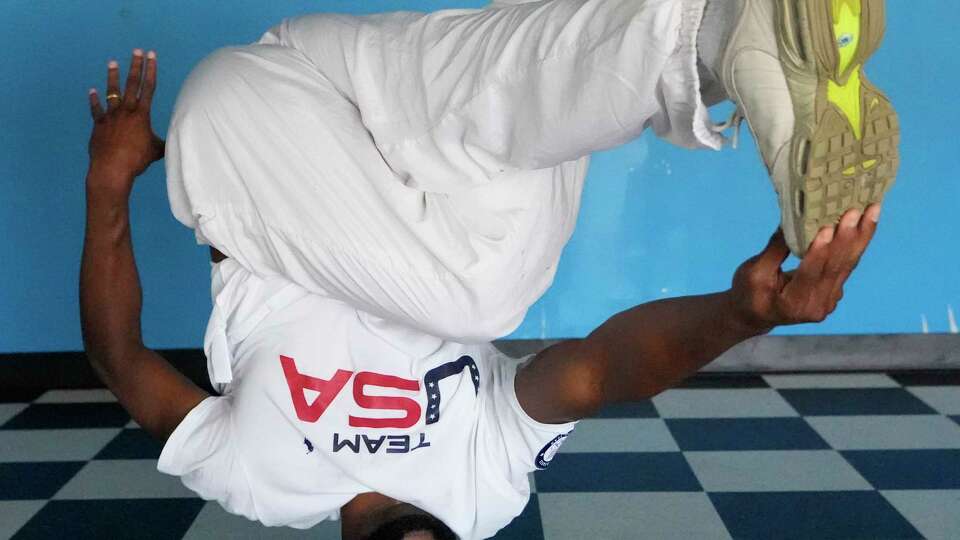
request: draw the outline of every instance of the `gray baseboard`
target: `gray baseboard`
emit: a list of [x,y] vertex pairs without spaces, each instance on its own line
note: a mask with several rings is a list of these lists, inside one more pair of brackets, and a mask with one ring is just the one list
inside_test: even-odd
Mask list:
[[[704,368],[701,373],[714,374],[753,372],[869,371],[960,370],[960,334],[892,334],[888,335],[769,336],[759,337],[736,346]],[[86,388],[97,387],[101,384],[82,351],[38,353],[0,353],[0,400],[12,389]],[[201,348],[157,350],[176,368],[209,391],[205,357]],[[536,352],[561,340],[500,340],[494,344],[510,356],[519,357]]]
[[[771,336],[761,336],[737,345],[704,368],[704,372],[765,372],[925,370],[960,369],[960,334],[882,334],[878,335]],[[521,356],[538,351],[561,340],[502,340],[494,343],[499,349],[513,356]]]

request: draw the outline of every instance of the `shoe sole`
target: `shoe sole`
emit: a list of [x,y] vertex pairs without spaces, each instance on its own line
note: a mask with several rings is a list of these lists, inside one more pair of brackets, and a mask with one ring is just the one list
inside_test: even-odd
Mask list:
[[[792,202],[791,214],[802,257],[820,228],[837,224],[844,213],[853,208],[863,210],[872,203],[880,203],[894,182],[899,165],[899,121],[889,99],[867,80],[862,67],[879,45],[884,31],[884,0],[777,0],[777,29],[782,64],[789,57],[792,70],[800,66],[809,73],[815,73],[817,82],[815,105],[804,110],[795,103],[796,123],[790,150],[790,192],[785,199]],[[859,18],[854,14],[859,6]]]

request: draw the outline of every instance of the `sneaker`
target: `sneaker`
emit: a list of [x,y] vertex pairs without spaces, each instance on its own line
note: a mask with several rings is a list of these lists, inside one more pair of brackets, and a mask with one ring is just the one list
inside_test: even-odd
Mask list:
[[727,94],[737,105],[737,115],[747,120],[772,180],[780,202],[782,228],[791,251],[801,258],[821,227],[836,224],[846,210],[880,202],[894,181],[899,163],[899,123],[889,99],[867,80],[862,68],[882,39],[885,23],[884,0],[739,0],[739,13],[719,70]]

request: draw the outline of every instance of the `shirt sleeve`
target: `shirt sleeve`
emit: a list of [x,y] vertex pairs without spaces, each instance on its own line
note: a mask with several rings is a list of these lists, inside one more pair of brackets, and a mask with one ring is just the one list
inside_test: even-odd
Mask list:
[[546,424],[531,418],[523,409],[518,400],[515,387],[516,373],[534,358],[534,354],[516,359],[497,351],[489,357],[492,385],[490,400],[485,407],[490,420],[498,423],[503,446],[506,450],[511,470],[516,473],[525,473],[546,468],[566,438],[574,429],[576,422],[570,422],[559,424]]
[[232,427],[232,409],[229,397],[212,396],[203,400],[187,414],[168,439],[161,452],[157,467],[160,472],[180,477],[183,484],[204,499],[218,501],[228,512],[244,516],[253,520],[257,519],[247,478],[235,444],[235,438]]

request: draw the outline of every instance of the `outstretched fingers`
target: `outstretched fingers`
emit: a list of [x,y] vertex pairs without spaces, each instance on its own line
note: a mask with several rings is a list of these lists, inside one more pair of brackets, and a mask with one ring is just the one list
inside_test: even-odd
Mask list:
[[[851,217],[849,222],[841,221],[842,232],[846,242],[844,249],[839,250],[842,256],[834,276],[834,281],[831,287],[831,297],[836,302],[842,298],[843,287],[851,274],[856,268],[875,233],[878,223],[881,208],[879,204],[872,204],[855,220]],[[849,218],[845,215],[844,220]]]
[[156,52],[151,50],[146,54],[146,65],[141,88],[141,96],[140,101],[143,106],[149,109],[155,91],[157,76],[157,57]]
[[126,78],[124,90],[121,94],[119,80],[119,64],[114,60],[110,60],[108,64],[106,98],[106,111],[101,103],[98,91],[94,87],[89,90],[89,104],[92,117],[94,121],[99,121],[109,112],[120,107],[131,111],[143,106],[148,111],[156,88],[157,72],[157,54],[151,50],[145,56],[142,49],[138,48],[133,50],[129,72]]
[[794,271],[792,278],[785,287],[780,298],[780,310],[786,318],[794,322],[819,321],[826,317],[818,293],[824,278],[824,272],[830,253],[830,246],[834,237],[834,226],[822,228],[812,242],[800,264]]
[[824,227],[817,235],[803,260],[785,289],[781,299],[782,311],[797,322],[821,321],[834,311],[843,294],[844,285],[862,257],[875,232],[880,210],[879,205],[872,205],[864,212],[854,209],[845,213],[836,227]]
[[105,114],[101,104],[97,90],[94,88],[90,88],[88,92],[91,115],[95,122],[99,121]]
[[127,75],[123,99],[123,105],[127,110],[132,110],[137,107],[139,91],[142,77],[143,57],[143,51],[138,48],[133,50],[130,67]]
[[115,60],[111,60],[108,64],[107,83],[107,91],[106,98],[108,111],[115,109],[121,102],[119,84],[119,65]]

